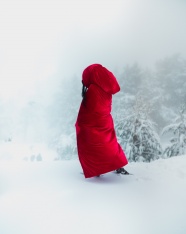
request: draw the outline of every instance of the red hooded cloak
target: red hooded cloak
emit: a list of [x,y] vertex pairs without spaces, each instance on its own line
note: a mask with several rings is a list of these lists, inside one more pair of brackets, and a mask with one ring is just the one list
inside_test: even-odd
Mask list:
[[112,117],[111,113],[112,95],[120,91],[119,85],[114,75],[104,67],[99,64],[94,64],[87,67],[84,71],[82,77],[82,82],[88,89],[85,95],[85,97],[82,101],[75,126],[76,126],[77,146],[79,159],[84,173],[85,178],[89,178],[115,170],[124,166],[128,163],[127,159],[123,151],[117,141]]

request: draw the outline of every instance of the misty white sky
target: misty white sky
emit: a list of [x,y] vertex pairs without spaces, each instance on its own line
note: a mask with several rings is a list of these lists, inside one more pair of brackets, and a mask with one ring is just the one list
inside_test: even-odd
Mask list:
[[182,0],[0,0],[0,99],[8,99],[10,98],[32,96],[41,89],[49,91],[56,82],[55,77],[66,78],[75,74],[81,76],[82,70],[91,63],[101,63],[112,70],[116,68],[121,69],[127,63],[139,62],[143,66],[150,66],[157,60],[176,53],[180,53],[186,57],[186,34],[185,30],[186,22],[186,1]]

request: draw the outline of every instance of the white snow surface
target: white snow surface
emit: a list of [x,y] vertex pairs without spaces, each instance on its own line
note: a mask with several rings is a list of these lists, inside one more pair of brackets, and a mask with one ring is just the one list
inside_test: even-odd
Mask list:
[[78,160],[64,161],[53,161],[31,162],[1,161],[0,166],[0,234],[109,234],[173,234],[186,234],[186,155],[167,159],[162,159],[149,163],[129,163],[125,168],[134,175],[118,175],[113,172],[104,175],[98,178],[85,179],[82,173],[82,170]]

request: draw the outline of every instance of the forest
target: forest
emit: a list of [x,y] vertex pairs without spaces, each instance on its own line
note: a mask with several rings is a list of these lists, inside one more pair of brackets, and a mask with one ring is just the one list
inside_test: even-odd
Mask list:
[[[164,158],[186,154],[186,64],[186,59],[178,54],[176,54],[158,61],[153,69],[144,69],[137,64],[127,65],[123,66],[123,71],[114,73],[117,78],[121,88],[120,92],[113,96],[112,111],[112,115],[114,119],[116,133],[118,140],[130,161],[143,161],[148,162],[160,158]],[[76,141],[74,125],[81,100],[81,78],[75,76],[67,82],[63,88],[65,95],[60,92],[56,95],[56,102],[59,105],[54,105],[58,110],[57,118],[55,121],[56,127],[61,126],[53,144],[59,155],[59,159],[68,159],[77,157],[76,146]]]
[[[121,91],[113,96],[112,107],[112,114],[114,121],[117,137],[130,162],[149,162],[153,160],[186,154],[186,59],[179,54],[176,54],[157,61],[153,69],[142,68],[138,63],[130,65],[126,63],[121,71],[112,71],[117,78],[120,85]],[[20,107],[11,102],[5,104],[0,100],[1,111],[0,116],[0,123],[1,127],[0,138],[0,144],[10,144],[17,141],[26,142],[32,149],[36,143],[40,143],[44,144],[57,153],[53,160],[68,160],[77,158],[75,127],[76,119],[81,101],[81,73],[71,77],[60,82],[56,89],[51,93],[49,97],[42,98],[42,88],[37,95],[30,99],[26,100],[24,105]],[[40,151],[35,155],[27,155],[24,157],[31,161],[36,160],[40,161],[45,158]]]

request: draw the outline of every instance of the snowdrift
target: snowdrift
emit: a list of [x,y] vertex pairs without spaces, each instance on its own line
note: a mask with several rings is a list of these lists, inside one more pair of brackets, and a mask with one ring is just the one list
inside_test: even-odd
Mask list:
[[185,200],[186,194],[186,156],[173,157],[175,158],[157,160],[151,163],[131,163],[125,168],[134,175],[118,175],[112,172],[104,175],[99,178],[84,179],[80,165],[78,160],[67,161],[41,162],[1,162],[0,167],[0,234],[7,234],[88,234],[111,234],[115,233],[120,234],[158,234],[186,234],[186,222],[185,224],[186,210]]

